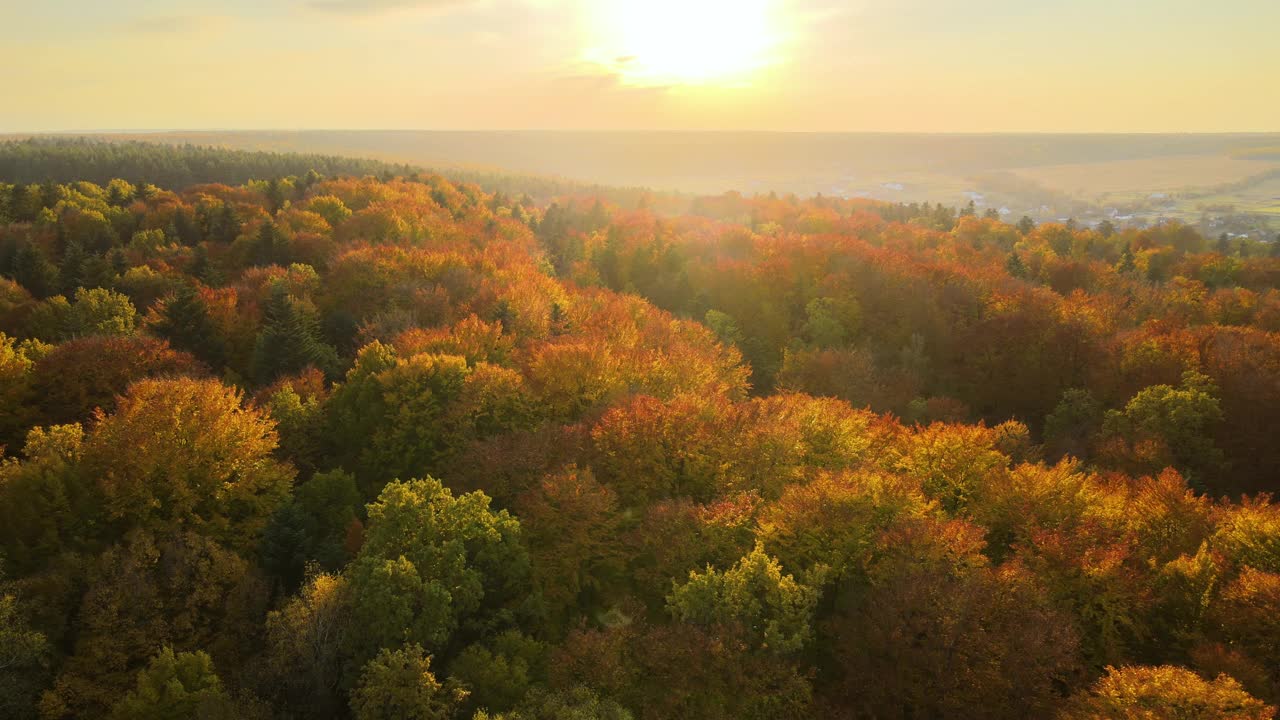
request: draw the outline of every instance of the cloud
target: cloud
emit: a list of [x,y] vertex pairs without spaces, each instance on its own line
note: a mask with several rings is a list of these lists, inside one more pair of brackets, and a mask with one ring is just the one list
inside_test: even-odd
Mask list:
[[313,9],[328,12],[351,15],[373,15],[402,10],[427,9],[441,9],[472,4],[475,0],[307,0],[306,6]]

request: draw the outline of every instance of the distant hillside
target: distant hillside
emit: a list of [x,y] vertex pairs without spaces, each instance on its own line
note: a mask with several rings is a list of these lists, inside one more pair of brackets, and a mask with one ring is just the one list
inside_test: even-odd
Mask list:
[[393,164],[376,160],[328,155],[255,151],[250,152],[187,144],[173,145],[135,141],[107,142],[85,138],[27,138],[0,142],[0,180],[17,183],[90,181],[101,185],[117,177],[136,184],[148,183],[167,188],[179,188],[198,183],[242,184],[251,180],[303,175],[313,170],[325,176],[407,175],[416,169],[406,164]]
[[541,204],[564,196],[596,196],[626,207],[655,203],[676,211],[686,210],[690,199],[672,191],[658,196],[647,187],[603,185],[537,173],[511,172],[492,167],[423,163],[401,154],[352,145],[278,146],[253,140],[256,134],[224,133],[161,133],[140,135],[109,134],[84,136],[25,136],[0,139],[0,181],[27,183],[87,181],[103,184],[115,178],[174,189],[208,181],[236,185],[250,180],[303,175],[312,170],[326,176],[409,175],[430,170],[446,176],[455,182],[474,183],[486,191],[515,197],[526,195]]

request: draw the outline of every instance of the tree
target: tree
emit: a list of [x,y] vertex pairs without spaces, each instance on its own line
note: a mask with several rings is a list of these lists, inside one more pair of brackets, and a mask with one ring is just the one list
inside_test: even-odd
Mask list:
[[1246,693],[1236,680],[1224,675],[1212,680],[1205,680],[1189,670],[1170,666],[1108,668],[1107,674],[1088,690],[1078,693],[1058,716],[1059,720],[1128,720],[1134,718],[1193,720],[1272,720],[1276,709]]
[[16,446],[29,426],[34,410],[29,406],[30,374],[35,362],[48,346],[42,346],[37,343],[20,343],[0,331],[0,445]]
[[339,571],[351,556],[347,542],[353,533],[359,533],[362,528],[359,518],[361,499],[354,477],[340,470],[316,474],[296,489],[292,500],[277,511],[264,531],[262,543],[263,566],[292,590],[300,584],[308,567],[313,565],[327,571]]
[[547,646],[515,630],[502,633],[489,641],[472,645],[462,651],[449,666],[450,677],[468,691],[466,706],[470,708],[482,708],[490,711],[503,712],[517,708],[533,685],[545,681]]
[[1019,220],[1016,225],[1017,230],[1024,236],[1028,235],[1035,229],[1036,225],[1034,221],[1028,216],[1023,215]]
[[[1104,418],[1103,435],[1122,439],[1138,450],[1142,441],[1155,441],[1160,443],[1158,451],[1166,454],[1175,466],[1194,475],[1198,479],[1218,471],[1224,455],[1215,445],[1212,433],[1223,418],[1216,387],[1208,377],[1192,369],[1183,374],[1181,386],[1157,385],[1146,388],[1133,397],[1122,411],[1109,411]],[[1148,471],[1158,472],[1164,457],[1158,453]]]
[[820,348],[834,348],[842,346],[846,340],[848,331],[844,319],[850,312],[848,308],[842,308],[840,303],[831,298],[815,298],[806,305],[805,312],[804,335],[813,346]]
[[1131,246],[1126,246],[1122,252],[1121,256],[1115,267],[1116,272],[1126,275],[1133,274],[1136,270],[1135,258]]
[[574,465],[550,474],[517,498],[515,506],[530,553],[533,582],[546,606],[546,624],[560,627],[583,610],[604,600],[611,580],[615,580],[622,570],[613,548],[619,524],[616,496],[612,490],[600,484],[589,469],[580,470]]
[[311,576],[298,595],[289,599],[281,609],[269,613],[266,620],[267,642],[266,662],[268,672],[278,685],[278,695],[288,706],[302,710],[309,716],[322,717],[334,716],[343,701],[343,688],[350,685],[344,676],[352,664],[352,645],[351,598],[348,582],[344,576],[322,572]]
[[211,318],[206,304],[195,286],[184,282],[173,296],[167,298],[157,310],[156,320],[150,324],[152,330],[169,341],[173,347],[190,352],[213,368],[220,368],[227,362],[227,348],[220,331]]
[[1094,435],[1101,427],[1103,416],[1102,407],[1088,390],[1073,388],[1064,392],[1062,398],[1052,413],[1045,418],[1044,435],[1046,445],[1059,454],[1083,457],[1089,449]]
[[520,541],[520,523],[505,511],[491,512],[488,497],[478,491],[454,497],[439,481],[431,478],[389,483],[368,510],[369,524],[361,551],[349,568],[356,638],[369,657],[375,649],[413,643],[438,651],[445,649],[457,630],[473,632],[510,623],[528,585],[529,560]]
[[707,311],[704,317],[704,323],[714,332],[721,342],[727,345],[741,346],[745,337],[736,321],[726,313],[714,309]]
[[53,649],[44,635],[30,627],[21,613],[15,596],[0,585],[0,716],[14,720],[33,720],[36,716],[36,701],[40,691],[47,681],[51,664]]
[[60,286],[59,270],[39,248],[29,243],[24,243],[19,247],[13,260],[13,278],[37,298],[47,298],[57,293]]
[[272,423],[258,409],[242,407],[240,393],[214,380],[181,379],[139,380],[122,396],[113,415],[99,413],[95,429],[85,444],[83,462],[87,477],[95,481],[107,519],[120,530],[139,526],[162,532],[185,527],[210,536],[237,548],[253,547],[269,517],[286,499],[293,479],[293,469],[272,458],[276,437]]
[[258,634],[257,613],[268,600],[268,590],[259,583],[249,563],[212,540],[190,532],[176,532],[160,539],[145,532],[134,532],[88,564],[83,599],[75,616],[73,652],[61,663],[56,683],[42,698],[42,715],[48,718],[75,717],[102,717],[135,681],[136,670],[164,646],[217,649],[226,659],[238,661],[249,654]]
[[165,341],[143,335],[125,336],[98,335],[69,340],[56,346],[35,364],[30,376],[31,391],[41,399],[37,424],[48,425],[90,421],[98,408],[107,413],[114,412],[117,397],[125,393],[133,382],[146,378],[187,376],[200,377],[207,375],[205,368],[189,354],[172,350]]
[[752,645],[766,651],[782,654],[799,652],[812,637],[812,616],[819,597],[819,591],[784,574],[778,561],[765,553],[762,545],[758,542],[753,551],[727,571],[718,572],[709,567],[705,573],[691,572],[685,585],[677,586],[668,600],[670,613],[684,622],[738,629],[746,633]]
[[260,227],[250,246],[249,255],[249,264],[258,266],[287,265],[290,261],[290,250],[288,240],[273,220],[266,220]]
[[251,362],[251,374],[263,386],[283,375],[297,373],[310,366],[330,374],[337,370],[338,360],[336,350],[322,341],[315,309],[308,303],[290,294],[283,284],[274,285],[264,312],[263,326],[256,339]]
[[818,689],[826,702],[864,718],[1004,718],[1010,720],[1046,716],[1058,702],[1058,688],[1071,683],[1079,670],[1077,641],[1070,617],[1056,610],[1032,574],[1014,564],[993,569],[982,554],[982,529],[964,522],[908,519],[877,538],[863,583],[846,586],[835,597],[829,616],[819,623],[817,650],[832,674]]
[[107,200],[110,205],[117,207],[122,207],[131,202],[137,193],[137,188],[128,182],[118,178],[114,178],[106,186],[108,196]]
[[1013,250],[1009,255],[1005,265],[1006,272],[1012,277],[1023,279],[1027,278],[1028,272],[1026,266],[1017,252]]
[[633,715],[615,701],[601,697],[592,689],[579,685],[570,689],[554,692],[535,688],[515,712],[490,715],[487,711],[478,711],[472,720],[633,720]]
[[31,315],[29,322],[36,336],[53,341],[59,341],[97,335],[129,336],[135,332],[137,311],[128,297],[118,292],[102,288],[86,289],[82,287],[75,290],[74,303],[68,304],[61,295],[45,301],[46,310],[39,308]]
[[341,199],[333,195],[323,195],[311,199],[308,205],[309,209],[323,217],[330,226],[335,228],[351,216],[352,212]]
[[384,649],[373,659],[366,664],[351,698],[351,708],[355,720],[450,720],[456,695],[440,683],[430,669],[431,659],[417,644],[410,644],[398,649]]
[[174,720],[197,717],[197,712],[210,713],[213,707],[230,705],[230,699],[213,667],[212,659],[204,651],[175,653],[171,648],[166,647],[138,674],[136,688],[119,701],[112,709],[112,718],[119,720]]

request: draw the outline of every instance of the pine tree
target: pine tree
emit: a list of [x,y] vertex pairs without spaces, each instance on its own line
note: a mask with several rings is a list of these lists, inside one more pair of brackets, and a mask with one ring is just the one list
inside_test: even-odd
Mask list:
[[288,261],[288,246],[287,241],[273,220],[268,220],[260,227],[252,247],[250,260],[252,264],[261,266],[270,265],[286,265]]
[[17,252],[14,259],[14,279],[37,298],[43,299],[55,294],[59,286],[59,270],[32,244],[24,244]]
[[89,257],[79,242],[71,242],[67,246],[62,259],[60,270],[61,285],[64,292],[68,293],[72,292],[77,288],[85,285],[84,276],[84,266]]
[[182,244],[189,246],[195,245],[200,239],[199,229],[191,215],[186,209],[180,207],[175,212],[172,223],[168,233],[171,237],[177,237]]
[[160,320],[154,327],[155,332],[168,340],[173,347],[190,352],[211,367],[220,368],[226,363],[226,347],[221,335],[209,315],[207,307],[193,286],[185,284],[164,305],[160,314]]
[[1116,272],[1123,274],[1128,274],[1134,272],[1136,268],[1135,258],[1130,247],[1126,246],[1116,266]]
[[1006,270],[1010,276],[1017,278],[1025,278],[1027,275],[1027,269],[1024,263],[1020,257],[1016,252],[1011,252],[1006,262]]
[[337,354],[335,349],[321,341],[318,321],[313,310],[298,299],[288,294],[283,286],[277,285],[273,289],[265,310],[263,327],[256,341],[251,364],[251,373],[255,380],[264,385],[283,375],[300,371],[312,365],[328,374],[337,371]]

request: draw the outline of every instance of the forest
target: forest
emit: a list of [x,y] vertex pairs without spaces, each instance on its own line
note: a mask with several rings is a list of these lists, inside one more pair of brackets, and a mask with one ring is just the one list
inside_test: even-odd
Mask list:
[[1280,696],[1280,453],[1280,244],[1211,238],[1176,222],[1142,229],[1007,222],[969,207],[733,193],[683,200],[657,194],[572,192],[545,201],[510,181],[499,190],[369,161],[183,147],[43,141],[6,146],[0,183],[0,718],[132,719],[577,720],[1271,719]]

